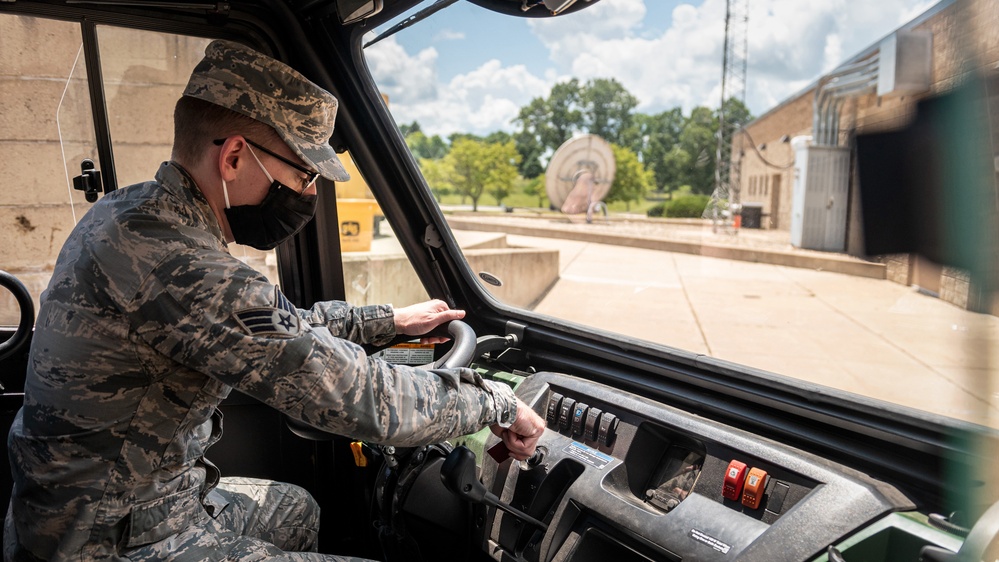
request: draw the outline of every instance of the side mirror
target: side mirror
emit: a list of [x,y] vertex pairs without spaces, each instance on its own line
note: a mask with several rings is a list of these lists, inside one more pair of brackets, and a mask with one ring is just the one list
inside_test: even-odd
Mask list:
[[342,24],[348,24],[363,20],[378,14],[383,8],[383,0],[336,0],[336,9],[339,19]]

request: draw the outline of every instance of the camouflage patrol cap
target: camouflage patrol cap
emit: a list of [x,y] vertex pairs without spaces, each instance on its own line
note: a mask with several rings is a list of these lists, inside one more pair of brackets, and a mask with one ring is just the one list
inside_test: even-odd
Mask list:
[[192,73],[183,95],[200,99],[226,108],[271,126],[296,154],[326,178],[338,181],[347,181],[349,176],[328,141],[333,131],[338,102],[335,97],[285,64],[235,42],[216,40],[209,44],[205,51],[205,56]]

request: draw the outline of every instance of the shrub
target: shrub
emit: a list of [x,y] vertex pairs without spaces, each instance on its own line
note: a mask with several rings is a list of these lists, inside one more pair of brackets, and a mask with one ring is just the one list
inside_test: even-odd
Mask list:
[[670,202],[669,206],[665,211],[664,216],[672,218],[700,218],[703,214],[705,208],[710,200],[709,195],[689,195],[676,198]]
[[647,217],[663,217],[666,208],[671,202],[667,201],[665,202],[661,202],[654,205],[647,210]]

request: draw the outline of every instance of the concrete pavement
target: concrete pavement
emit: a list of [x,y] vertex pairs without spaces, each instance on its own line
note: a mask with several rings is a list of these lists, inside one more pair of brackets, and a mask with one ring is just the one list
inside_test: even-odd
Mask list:
[[534,308],[538,312],[880,399],[999,428],[999,353],[999,318],[973,313],[889,281],[838,273],[548,237],[507,236],[509,245],[560,250],[560,278]]

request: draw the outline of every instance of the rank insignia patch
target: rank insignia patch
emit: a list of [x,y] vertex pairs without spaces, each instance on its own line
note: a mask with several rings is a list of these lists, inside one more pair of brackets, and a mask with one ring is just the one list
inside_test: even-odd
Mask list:
[[249,334],[256,336],[267,336],[271,335],[284,336],[296,336],[301,330],[301,324],[295,308],[280,291],[275,290],[275,307],[261,307],[246,309],[235,313],[236,320]]

